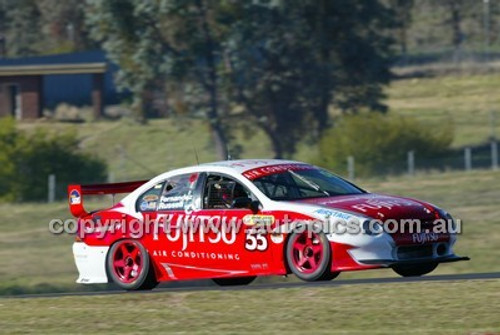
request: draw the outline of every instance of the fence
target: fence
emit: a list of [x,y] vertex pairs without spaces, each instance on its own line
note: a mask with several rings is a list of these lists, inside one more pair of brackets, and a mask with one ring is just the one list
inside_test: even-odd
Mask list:
[[[399,163],[389,165],[377,166],[373,172],[374,175],[384,175],[405,174],[411,176],[415,175],[416,171],[437,170],[441,171],[456,170],[462,170],[469,171],[473,169],[489,169],[498,170],[499,166],[498,149],[498,143],[494,141],[486,145],[471,147],[467,147],[455,150],[441,157],[433,158],[425,158],[419,159],[418,152],[413,151],[409,151],[405,157],[402,157]],[[356,175],[356,162],[353,156],[347,157],[347,175],[350,180],[354,179]]]
[[[457,170],[462,170],[469,171],[473,169],[490,169],[497,170],[499,167],[498,144],[495,140],[488,144],[472,147],[467,147],[455,150],[448,154],[437,158],[419,158],[418,152],[412,151],[407,152],[406,157],[401,157],[401,161],[395,164],[380,166],[376,167],[372,174],[381,176],[386,175],[404,175],[413,176],[417,171],[436,170],[440,171]],[[58,199],[66,198],[66,192],[67,182],[62,182],[56,183],[57,179],[55,174],[48,175],[47,192],[47,201],[50,203]],[[347,178],[351,180],[355,179],[357,175],[356,170],[356,162],[354,156],[349,156],[346,161],[347,173]],[[110,171],[108,178],[109,183],[115,182],[115,175]],[[79,181],[80,184],[92,184],[96,181]]]

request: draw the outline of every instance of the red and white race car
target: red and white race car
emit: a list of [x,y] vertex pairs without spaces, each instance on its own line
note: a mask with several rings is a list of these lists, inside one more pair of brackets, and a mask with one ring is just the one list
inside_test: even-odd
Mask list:
[[[70,210],[78,220],[78,231],[73,250],[79,274],[78,283],[88,284],[113,282],[126,289],[150,289],[163,281],[198,279],[212,279],[220,285],[248,284],[257,276],[284,275],[292,273],[306,281],[334,279],[340,272],[390,267],[403,276],[419,276],[433,271],[439,263],[467,260],[454,254],[453,247],[456,240],[456,223],[447,212],[419,200],[370,193],[323,169],[301,162],[277,160],[237,160],[211,163],[170,171],[147,181],[94,185],[72,185],[68,187]],[[87,213],[82,205],[84,195],[130,193],[111,208]]]

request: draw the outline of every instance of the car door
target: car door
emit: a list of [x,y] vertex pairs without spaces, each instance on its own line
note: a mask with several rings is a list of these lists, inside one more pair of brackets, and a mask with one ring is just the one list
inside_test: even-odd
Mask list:
[[[271,273],[272,253],[269,247],[269,237],[264,220],[258,220],[268,217],[252,211],[250,202],[258,200],[244,185],[231,176],[218,173],[207,173],[201,190],[201,209],[196,214],[205,218],[211,224],[205,238],[204,249],[207,253],[209,258],[208,262],[213,270],[212,278],[226,276],[264,275]],[[236,208],[244,204],[248,205],[242,208]],[[246,197],[250,201],[243,201]]]
[[[194,235],[190,225],[186,224],[196,206],[196,190],[199,180],[199,173],[188,173],[174,176],[156,185],[138,198],[136,207],[143,215],[147,233],[144,237],[151,256],[163,274],[162,280],[193,279],[198,278],[198,273],[194,268],[198,260],[196,256],[202,248],[192,241]],[[161,188],[161,192],[156,191]]]

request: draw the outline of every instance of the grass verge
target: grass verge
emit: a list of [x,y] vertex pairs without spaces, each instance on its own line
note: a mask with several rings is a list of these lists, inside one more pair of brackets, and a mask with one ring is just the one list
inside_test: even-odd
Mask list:
[[310,333],[339,334],[368,332],[372,334],[478,334],[500,332],[498,313],[500,297],[500,280],[459,282],[390,284],[300,288],[293,289],[186,292],[143,294],[129,294],[77,297],[20,299],[0,299],[0,329],[11,334],[34,333],[68,334],[73,333],[119,333],[123,334],[142,333],[198,333],[202,334],[223,333],[235,334],[250,333],[280,333],[297,334]]

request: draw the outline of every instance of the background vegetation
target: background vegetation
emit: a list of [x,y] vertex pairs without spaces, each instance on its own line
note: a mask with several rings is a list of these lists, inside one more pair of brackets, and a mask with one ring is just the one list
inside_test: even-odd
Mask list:
[[340,173],[347,174],[347,160],[350,155],[354,158],[356,166],[355,168],[357,175],[366,175],[380,173],[398,173],[407,169],[405,159],[409,151],[413,151],[421,159],[429,158],[447,154],[453,138],[453,129],[448,125],[429,125],[418,121],[414,118],[400,116],[375,114],[367,115],[360,115],[344,117],[324,135],[319,145],[319,157],[318,164],[332,168]]
[[[468,60],[491,61],[497,58],[499,7],[498,3],[467,0],[432,1],[428,0],[330,1],[300,1],[263,0],[259,1],[163,0],[159,1],[107,0],[68,1],[63,4],[53,0],[5,0],[0,5],[0,53],[14,57],[103,48],[111,61],[121,66],[116,80],[118,85],[133,92],[135,119],[143,124],[152,118],[167,118],[178,130],[186,120],[193,124],[195,133],[207,133],[203,147],[209,151],[211,159],[247,157],[260,150],[245,146],[249,139],[266,145],[265,156],[307,158],[322,161],[324,157],[313,157],[320,149],[338,145],[332,135],[340,129],[326,131],[342,121],[344,115],[387,111],[428,121],[422,127],[443,122],[456,130],[451,145],[475,145],[487,140],[489,107],[498,104],[497,94],[482,94],[487,85],[494,91],[495,76],[473,74],[471,78],[421,78],[434,74],[411,66],[444,62],[457,65],[452,74],[464,75],[460,64]],[[341,157],[327,158],[328,167],[340,168],[346,152],[356,150],[353,156],[362,157],[367,150],[361,145],[342,149]],[[412,144],[386,151],[401,153],[405,150],[419,151],[425,159],[445,149],[423,152],[428,143]],[[102,149],[112,156],[137,157],[114,144]],[[360,162],[359,167],[365,166],[363,173],[379,173],[378,163],[367,164]],[[358,121],[355,133],[363,134],[365,124]],[[470,134],[462,132],[473,123],[479,128]],[[401,81],[386,90],[391,79]],[[111,165],[124,164],[120,158],[112,160]],[[408,125],[414,122],[410,119],[399,123]],[[136,133],[146,133],[150,129],[139,129]],[[97,125],[93,137],[100,136]]]
[[7,201],[36,201],[47,198],[48,191],[47,180],[50,174],[56,175],[59,185],[66,185],[76,181],[100,182],[106,179],[107,174],[105,162],[88,153],[84,153],[79,148],[79,142],[75,135],[70,133],[55,134],[46,132],[42,129],[37,129],[28,135],[24,132],[16,128],[13,119],[3,118],[0,122],[0,200]]

